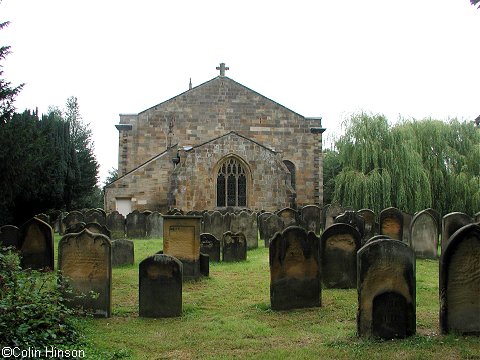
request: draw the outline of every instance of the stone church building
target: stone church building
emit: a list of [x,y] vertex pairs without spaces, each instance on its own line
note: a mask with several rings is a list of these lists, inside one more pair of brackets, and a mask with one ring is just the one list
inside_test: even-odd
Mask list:
[[322,205],[323,187],[322,160],[322,133],[321,118],[311,118],[305,117],[225,76],[226,66],[222,63],[218,68],[220,75],[187,91],[137,114],[120,115],[120,124],[115,125],[119,132],[118,179],[105,187],[105,210],[126,214],[134,210],[148,210],[164,212],[175,207],[187,211],[193,210],[234,209],[246,208],[271,211],[290,206],[294,208],[310,204]]

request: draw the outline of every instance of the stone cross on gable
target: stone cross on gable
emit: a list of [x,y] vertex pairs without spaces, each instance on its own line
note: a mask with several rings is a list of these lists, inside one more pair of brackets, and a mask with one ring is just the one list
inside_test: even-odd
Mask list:
[[217,69],[215,70],[220,70],[220,76],[225,76],[225,71],[230,69],[228,68],[230,67],[226,67],[225,64],[226,63],[220,63],[220,66],[215,68]]

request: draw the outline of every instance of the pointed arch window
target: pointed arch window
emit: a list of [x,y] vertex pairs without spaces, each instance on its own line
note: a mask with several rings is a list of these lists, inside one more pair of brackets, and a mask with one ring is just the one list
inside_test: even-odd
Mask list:
[[291,185],[294,190],[296,189],[296,171],[295,166],[292,162],[288,160],[284,160],[283,162],[289,171],[290,173],[290,179]]
[[220,167],[217,176],[217,207],[234,206],[247,206],[247,185],[245,169],[240,162],[235,157],[229,157]]

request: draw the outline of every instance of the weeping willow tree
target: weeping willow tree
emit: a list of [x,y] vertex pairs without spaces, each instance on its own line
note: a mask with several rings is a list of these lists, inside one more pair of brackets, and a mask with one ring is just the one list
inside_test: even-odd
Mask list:
[[347,123],[345,133],[336,144],[343,170],[335,178],[334,201],[357,208],[369,208],[377,212],[389,206],[394,206],[411,213],[428,207],[432,207],[443,213],[451,211],[464,211],[471,214],[479,210],[480,204],[480,132],[475,130],[472,124],[459,122],[454,120],[449,123],[429,119],[424,121],[403,121],[392,127],[383,115],[370,115],[361,113],[352,116]]

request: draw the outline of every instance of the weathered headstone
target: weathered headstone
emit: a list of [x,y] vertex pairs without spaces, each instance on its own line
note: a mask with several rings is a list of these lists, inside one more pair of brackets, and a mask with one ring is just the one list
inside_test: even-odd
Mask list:
[[129,213],[126,217],[126,232],[127,238],[145,238],[146,234],[146,218],[145,214],[141,213],[137,210],[132,211],[134,212]]
[[97,222],[91,222],[86,224],[85,223],[85,228],[92,232],[93,233],[97,233],[102,234],[106,236],[110,239],[111,239],[111,233],[109,229],[104,225],[102,225]]
[[358,337],[379,337],[384,339],[403,338],[416,334],[416,291],[415,268],[415,254],[409,246],[401,241],[390,239],[380,239],[367,244],[360,249],[357,254],[357,286],[358,298],[357,327]]
[[174,257],[181,261],[183,265],[183,277],[185,280],[198,279],[200,276],[200,231],[201,217],[197,216],[167,215],[164,218],[164,229],[163,250],[165,255],[169,255]]
[[393,207],[389,207],[389,208],[382,210],[379,217],[380,227],[380,234],[386,235],[393,239],[403,241],[403,213],[398,209]]
[[203,232],[210,233],[216,237],[217,239],[221,239],[223,233],[230,229],[229,225],[227,229],[225,222],[225,216],[218,211],[208,212],[203,215]]
[[223,234],[222,239],[222,261],[227,262],[245,261],[247,258],[247,247],[245,235],[242,233],[233,233],[229,231]]
[[300,215],[302,224],[307,232],[310,231],[314,232],[316,234],[320,234],[321,230],[322,222],[322,210],[319,206],[315,205],[306,205],[301,209],[301,213]]
[[125,217],[117,211],[112,211],[114,212],[109,213],[106,218],[106,224],[107,228],[111,231],[111,238],[114,239],[120,239],[125,237]]
[[159,214],[161,213],[154,211],[156,212],[151,212],[147,217],[147,222],[146,227],[147,237],[150,238],[163,238],[163,219],[162,214]]
[[460,212],[453,212],[443,216],[442,221],[442,228],[441,247],[441,251],[444,251],[449,241],[449,238],[460,228],[473,222],[471,218],[467,214]]
[[362,244],[363,244],[369,239],[375,235],[376,230],[375,225],[376,225],[375,218],[375,214],[372,210],[368,209],[362,209],[357,211],[358,215],[360,215],[364,220],[365,227],[365,231],[364,235],[362,239]]
[[266,219],[264,223],[265,229],[264,228],[265,243],[265,247],[269,247],[269,243],[272,237],[278,232],[282,232],[284,229],[284,224],[283,220],[279,217],[277,215],[273,214]]
[[26,222],[19,228],[18,249],[20,250],[21,260],[20,264],[23,269],[31,268],[32,269],[42,269],[47,268],[53,271],[54,267],[54,250],[53,231],[50,225],[35,217]]
[[431,208],[428,208],[424,210],[427,211],[435,220],[437,224],[438,232],[438,234],[441,234],[442,228],[442,217],[439,212]]
[[258,228],[259,236],[261,240],[265,240],[265,221],[268,217],[272,215],[274,213],[268,212],[262,212],[264,213],[260,213],[257,217],[257,224]]
[[[105,235],[92,233],[86,229],[80,233],[68,234],[62,237],[59,243],[58,258],[58,268],[67,279],[73,291],[73,294],[67,294],[72,300],[71,305],[75,307],[79,306],[92,312],[94,316],[103,317],[111,317],[111,292],[112,286],[111,247],[111,242]],[[98,295],[94,297],[90,296],[91,291]],[[79,297],[82,293],[86,296]]]
[[62,220],[63,224],[65,230],[69,228],[77,223],[81,222],[85,222],[85,219],[84,214],[78,211],[72,211],[65,215]]
[[182,262],[172,256],[156,254],[145,259],[139,265],[139,315],[143,317],[160,318],[181,316],[182,312]]
[[321,257],[322,281],[326,288],[356,288],[357,274],[356,254],[361,245],[361,234],[353,227],[344,223],[338,223],[330,226],[322,233],[321,240]]
[[356,211],[348,210],[346,211],[335,218],[334,223],[336,224],[340,223],[347,224],[353,227],[360,233],[362,239],[364,237],[365,233],[365,220],[359,215],[358,215]]
[[19,247],[19,230],[16,226],[10,225],[5,225],[1,227],[0,228],[0,246],[6,247],[10,246],[14,247],[18,249]]
[[338,204],[331,204],[326,207],[325,214],[325,225],[324,229],[325,229],[334,224],[334,219],[346,210],[343,207]]
[[258,238],[257,213],[250,213],[245,211],[241,211],[238,215],[234,215],[231,220],[230,231],[237,233],[242,233],[245,235],[247,243],[247,249],[251,249],[258,248]]
[[214,235],[207,233],[201,233],[200,236],[200,253],[208,254],[210,261],[216,262],[220,262],[220,241]]
[[275,214],[278,216],[283,220],[284,224],[284,228],[288,227],[289,226],[294,226],[298,225],[299,215],[297,211],[291,208],[284,208],[280,210]]
[[320,254],[319,255],[320,244],[319,240],[313,232],[306,232],[303,228],[297,227],[289,227],[281,233],[277,233],[270,243],[269,252],[269,260],[271,280],[270,281],[270,296],[271,306],[273,310],[285,310],[289,309],[321,306],[321,277]]
[[85,218],[85,223],[97,223],[101,225],[106,225],[106,217],[103,212],[97,209],[90,209],[84,214]]
[[112,259],[111,263],[112,267],[131,265],[134,263],[134,245],[133,241],[125,239],[119,239],[111,241],[111,253]]
[[437,258],[438,240],[438,226],[433,216],[428,211],[424,210],[416,214],[411,221],[410,230],[410,246],[414,249],[415,253],[418,258],[426,258],[433,259]]
[[442,252],[440,259],[439,289],[440,297],[440,329],[443,334],[454,333],[480,335],[480,226],[476,224],[469,224],[457,230],[450,238],[450,241]]

